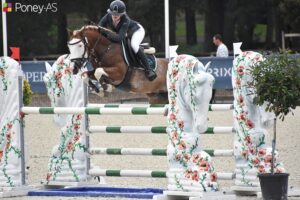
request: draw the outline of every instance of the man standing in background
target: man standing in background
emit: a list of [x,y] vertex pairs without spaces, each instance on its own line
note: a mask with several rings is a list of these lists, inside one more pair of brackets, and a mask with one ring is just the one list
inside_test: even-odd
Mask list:
[[[223,43],[222,38],[220,34],[215,34],[213,38],[213,42],[218,48],[217,47],[216,57],[228,57],[228,55],[229,55],[227,46]],[[212,92],[212,97],[210,101],[210,104],[212,104],[214,100],[216,91],[216,89],[213,89]]]
[[216,34],[213,38],[213,42],[218,48],[217,47],[216,57],[228,57],[228,50],[227,46],[223,43],[222,38],[220,34]]

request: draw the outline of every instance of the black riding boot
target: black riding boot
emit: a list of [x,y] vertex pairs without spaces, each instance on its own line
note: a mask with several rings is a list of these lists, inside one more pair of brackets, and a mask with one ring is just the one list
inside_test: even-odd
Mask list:
[[141,47],[137,53],[137,55],[141,62],[142,66],[145,70],[145,73],[147,77],[150,81],[153,81],[157,76],[155,72],[152,69],[151,70],[149,65],[147,59],[144,53],[142,48]]

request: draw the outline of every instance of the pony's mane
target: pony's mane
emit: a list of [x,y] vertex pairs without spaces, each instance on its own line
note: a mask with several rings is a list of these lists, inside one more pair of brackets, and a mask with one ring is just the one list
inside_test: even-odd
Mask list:
[[85,31],[94,31],[99,32],[99,27],[102,27],[100,28],[104,29],[108,31],[112,31],[110,30],[100,26],[93,25],[89,25],[81,27],[79,30],[74,30],[73,35],[74,36]]

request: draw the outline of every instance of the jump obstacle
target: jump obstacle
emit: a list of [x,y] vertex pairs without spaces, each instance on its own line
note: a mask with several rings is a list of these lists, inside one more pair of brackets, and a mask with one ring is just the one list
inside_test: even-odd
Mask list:
[[[66,185],[81,182],[88,182],[92,176],[108,176],[131,177],[165,178],[173,176],[174,172],[161,170],[157,171],[145,170],[117,170],[94,168],[92,169],[89,156],[94,155],[106,154],[113,155],[136,155],[159,156],[166,156],[166,149],[120,148],[99,148],[89,147],[89,135],[99,133],[118,133],[125,134],[129,133],[144,134],[148,133],[153,134],[165,134],[168,127],[144,126],[89,126],[87,118],[87,115],[163,115],[167,109],[166,105],[146,105],[135,104],[131,105],[121,104],[87,104],[87,97],[85,85],[82,83],[82,88],[81,101],[85,104],[80,107],[25,107],[21,104],[15,107],[20,114],[61,114],[82,115],[84,122],[81,127],[84,133],[85,151],[85,155],[84,164],[75,162],[73,167],[86,173],[83,177],[78,179],[62,178],[61,177],[71,177],[75,175],[71,173],[63,175],[57,180]],[[22,181],[11,181],[8,185],[7,181],[0,185],[4,188],[9,188],[13,190],[26,185],[25,179],[26,175],[24,156],[24,141],[20,140],[19,144],[21,155],[17,159],[16,163],[20,164],[19,170]],[[17,94],[13,99],[10,95],[10,101],[16,102],[20,102],[22,91],[22,77],[7,77],[13,88],[9,88]],[[233,134],[237,131],[232,127],[210,127],[204,134]],[[244,177],[240,175],[238,171],[232,172],[219,172],[217,175],[219,180],[231,180],[237,178],[243,179]],[[207,149],[206,151],[209,155],[218,157],[221,156],[233,156],[233,150],[217,150]],[[233,104],[213,104],[209,106],[209,111],[234,110]],[[5,167],[9,166],[7,158],[3,167],[1,164],[1,170],[5,172],[9,172]],[[251,189],[244,187],[245,191],[257,191],[258,187],[255,184]],[[22,136],[23,126],[21,126],[20,131],[14,131]],[[10,176],[14,177],[15,172],[5,176]],[[23,121],[22,117],[18,116],[19,121]],[[253,173],[253,177],[256,178],[256,173]],[[4,100],[4,104],[9,102]],[[5,177],[0,179],[5,181]],[[2,134],[2,138],[6,135]],[[10,177],[8,180],[12,180]]]

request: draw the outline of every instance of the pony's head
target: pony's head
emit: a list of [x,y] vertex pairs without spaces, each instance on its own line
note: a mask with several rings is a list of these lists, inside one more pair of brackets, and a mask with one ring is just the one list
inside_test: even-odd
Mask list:
[[78,30],[74,30],[74,31],[69,30],[69,37],[68,46],[70,53],[70,60],[76,64],[72,73],[77,74],[80,69],[85,67],[91,56],[92,56],[96,55],[96,51],[97,51],[96,47],[101,44],[105,44],[109,41],[100,33],[98,26],[88,25],[89,26],[85,26]]

